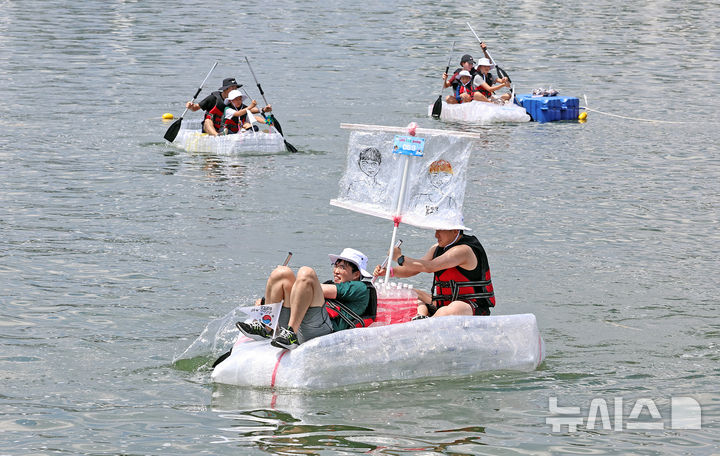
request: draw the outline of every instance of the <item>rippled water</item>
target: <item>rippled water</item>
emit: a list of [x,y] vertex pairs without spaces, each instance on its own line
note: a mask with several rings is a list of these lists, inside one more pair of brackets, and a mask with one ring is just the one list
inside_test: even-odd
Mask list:
[[[492,2],[472,7],[459,3],[311,2],[211,6],[151,1],[0,2],[0,128],[0,454],[364,454],[710,454],[718,451],[720,328],[718,311],[720,165],[717,126],[718,61],[718,2],[619,4],[615,2]],[[341,391],[300,393],[219,387],[210,383],[207,363],[225,348],[202,345],[184,362],[173,363],[214,320],[261,293],[265,274],[292,249],[294,265],[324,265],[327,253],[358,244],[378,263],[390,236],[389,223],[329,206],[342,170],[348,135],[339,122],[405,125],[411,121],[433,128],[471,129],[487,134],[482,149],[473,154],[465,217],[487,249],[499,298],[495,314],[536,313],[549,355],[541,369],[530,373],[496,373],[455,380],[372,385]],[[590,112],[588,123],[473,126],[444,124],[425,117],[427,105],[437,97],[452,40],[462,52],[479,53],[464,21],[469,20],[522,92],[551,85],[567,95],[587,95],[590,108],[620,116],[665,121],[645,122]],[[237,76],[257,95],[241,56],[248,55],[288,138],[302,153],[259,157],[225,157],[184,153],[163,143],[162,112],[179,113],[216,58],[221,61],[203,93],[217,88],[222,77]],[[553,432],[547,420],[552,396],[564,407],[579,406],[586,417],[593,398],[606,400],[612,417],[614,398],[623,398],[625,419],[638,399],[653,399],[663,417],[664,430],[601,429]],[[672,430],[668,411],[672,397],[692,396],[702,406],[702,430]],[[432,241],[431,232],[404,227],[401,232],[408,255],[423,253]],[[415,286],[429,286],[426,276],[412,281]]]

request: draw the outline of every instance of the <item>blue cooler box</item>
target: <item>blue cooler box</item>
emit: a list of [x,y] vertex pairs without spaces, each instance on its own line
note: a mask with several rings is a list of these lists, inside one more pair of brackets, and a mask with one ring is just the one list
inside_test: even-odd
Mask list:
[[577,121],[579,113],[579,99],[575,97],[569,97],[555,96],[549,97],[533,96],[530,94],[524,94],[520,95],[516,95],[516,103],[524,108],[534,121],[541,122],[548,122],[564,120],[568,120]]

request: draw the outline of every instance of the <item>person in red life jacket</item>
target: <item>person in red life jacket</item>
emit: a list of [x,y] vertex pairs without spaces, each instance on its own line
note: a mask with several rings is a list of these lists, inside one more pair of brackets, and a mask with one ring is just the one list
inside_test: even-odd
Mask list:
[[[418,315],[412,319],[453,315],[490,315],[490,307],[495,307],[495,300],[488,261],[483,247],[475,236],[467,235],[460,229],[439,229],[435,231],[436,242],[422,258],[416,259],[403,255],[399,247],[393,250],[393,259],[399,265],[391,268],[391,276],[403,278],[410,277],[422,272],[433,273],[433,283],[431,294],[416,289],[419,298]],[[373,274],[380,277],[386,273],[385,267],[377,266]]]
[[[333,279],[321,284],[314,269],[306,266],[300,268],[296,276],[288,266],[279,266],[271,273],[266,285],[265,296],[256,302],[256,304],[283,302],[283,306],[278,321],[279,330],[270,344],[279,348],[294,349],[300,344],[313,338],[360,325],[366,325],[364,317],[375,311],[377,299],[375,291],[370,281],[364,280],[372,277],[366,270],[368,258],[361,252],[347,247],[338,255],[328,255],[333,266]],[[239,322],[235,325],[245,335],[256,340],[269,339],[273,331],[257,319],[247,322]]]
[[471,55],[465,53],[462,57],[460,62],[461,68],[456,69],[453,75],[448,78],[448,73],[443,73],[442,77],[445,82],[443,87],[446,88],[452,85],[455,90],[459,82],[459,77],[458,75],[460,71],[465,70],[469,72],[473,77],[476,73],[475,64],[474,60]]
[[456,104],[473,101],[473,97],[474,91],[472,83],[472,74],[466,70],[461,70],[458,74],[459,83],[454,90],[454,95],[448,96],[445,101],[449,104]]
[[475,89],[473,96],[475,101],[494,102],[500,102],[504,103],[510,100],[512,94],[508,93],[498,97],[494,92],[504,87],[510,87],[510,83],[507,77],[496,80],[490,71],[494,66],[487,57],[478,61],[477,72],[473,80],[473,86]]
[[[249,97],[243,94],[238,90],[232,90],[225,101],[226,105],[223,116],[223,121],[221,129],[221,134],[235,134],[241,129],[246,130],[252,128],[252,123],[256,121],[264,124],[265,118],[253,115],[262,112],[257,106],[256,100],[252,100],[249,105],[245,105]],[[264,113],[272,111],[271,105],[268,105],[261,110]]]
[[199,103],[187,102],[185,107],[194,112],[201,109],[205,111],[205,116],[202,131],[213,136],[217,136],[221,129],[225,105],[225,100],[231,91],[243,86],[237,83],[235,78],[224,78],[222,87],[209,95]]

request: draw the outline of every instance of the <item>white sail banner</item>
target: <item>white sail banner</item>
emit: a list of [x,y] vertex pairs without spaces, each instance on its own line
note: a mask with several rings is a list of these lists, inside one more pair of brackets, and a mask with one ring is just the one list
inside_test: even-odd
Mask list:
[[[340,180],[338,197],[329,202],[333,205],[362,213],[392,220],[397,216],[400,222],[423,228],[438,229],[465,229],[462,212],[467,176],[467,168],[471,152],[480,136],[472,133],[417,128],[415,137],[407,137],[407,129],[367,125],[342,124],[341,127],[351,129],[345,173]],[[415,138],[425,141],[421,156],[402,155],[398,149],[406,140]],[[398,213],[398,201],[401,191],[405,160],[409,161],[405,194]]]

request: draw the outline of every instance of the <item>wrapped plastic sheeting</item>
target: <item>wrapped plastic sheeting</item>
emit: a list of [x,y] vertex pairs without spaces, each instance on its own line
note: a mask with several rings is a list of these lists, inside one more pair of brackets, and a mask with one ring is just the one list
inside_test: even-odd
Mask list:
[[286,150],[283,136],[276,132],[270,133],[249,131],[241,133],[221,136],[212,136],[201,133],[201,120],[184,120],[173,144],[189,152],[207,152],[219,155],[234,155],[243,154],[254,155],[282,153]]
[[310,340],[291,351],[272,347],[268,341],[253,341],[241,336],[233,348],[232,354],[214,369],[212,377],[213,382],[242,386],[306,389],[329,389],[350,385],[385,381],[464,376],[486,371],[515,370],[526,371],[535,370],[545,357],[544,346],[533,314],[475,317],[451,316],[425,319],[401,324],[344,330]]
[[[531,120],[525,109],[514,104],[510,104],[504,105],[478,101],[473,101],[468,103],[456,104],[448,104],[443,101],[440,119],[448,121],[459,121],[472,123],[487,124],[507,122],[528,122]],[[429,105],[428,115],[432,115],[432,105]]]
[[479,145],[475,142],[479,135],[441,130],[417,129],[417,138],[424,140],[424,155],[411,157],[408,170],[406,191],[398,213],[398,202],[406,157],[394,152],[395,138],[398,133],[408,133],[405,129],[379,126],[342,124],[342,128],[353,128],[349,140],[346,169],[339,183],[338,197],[329,202],[333,205],[358,212],[391,220],[397,215],[401,216],[401,222],[422,228],[439,229],[469,228],[463,226],[462,210],[467,177],[466,172],[471,151]]

